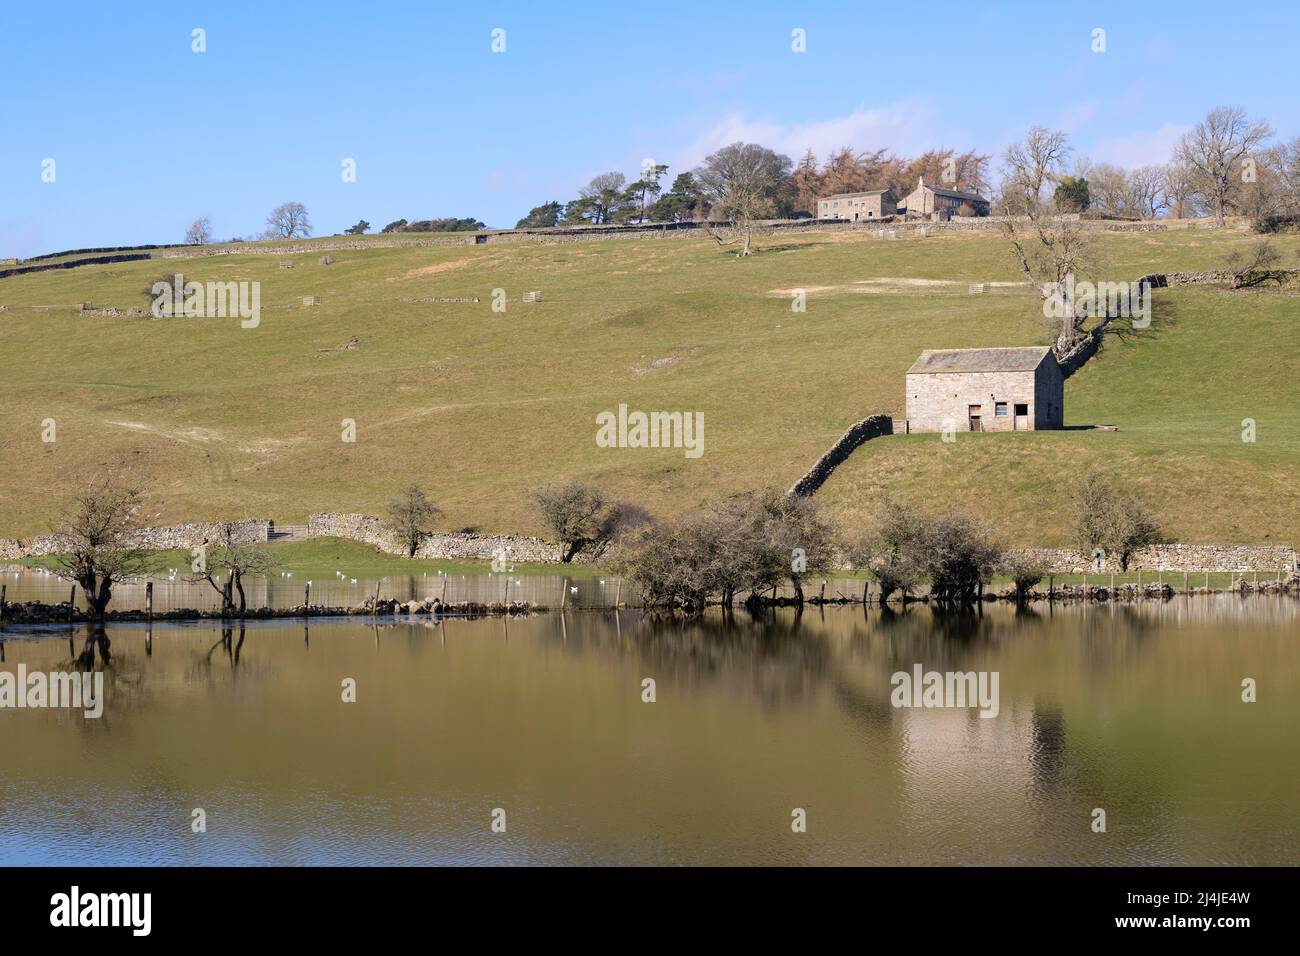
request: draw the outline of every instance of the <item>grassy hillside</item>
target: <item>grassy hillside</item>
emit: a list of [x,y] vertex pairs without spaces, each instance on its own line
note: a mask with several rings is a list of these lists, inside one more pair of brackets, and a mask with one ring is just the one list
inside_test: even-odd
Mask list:
[[[257,514],[290,524],[317,510],[378,511],[400,484],[418,479],[441,501],[444,527],[541,532],[526,492],[545,481],[581,476],[660,512],[678,510],[760,484],[787,486],[854,421],[875,411],[902,415],[904,371],[923,348],[1045,343],[1050,336],[1030,291],[1009,284],[972,296],[968,282],[1016,282],[1016,266],[996,234],[889,240],[813,233],[769,239],[755,258],[740,260],[703,238],[333,251],[334,265],[319,265],[320,250],[296,254],[294,270],[279,270],[280,255],[247,254],[118,264],[0,279],[0,382],[0,535],[42,532],[81,481],[104,465],[131,470],[151,492],[151,523]],[[882,488],[916,500],[956,502],[985,512],[1013,542],[1063,542],[1066,485],[1089,464],[1101,465],[1145,492],[1173,536],[1186,540],[1300,542],[1295,466],[1300,460],[1300,406],[1292,390],[1300,356],[1300,296],[1196,289],[1159,292],[1152,330],[1111,348],[1067,384],[1068,425],[1114,423],[1120,430],[964,436],[950,446],[931,436],[899,436],[864,445],[821,492],[846,522],[865,515]],[[261,281],[262,324],[246,331],[237,320],[82,317],[75,305],[145,307],[144,287],[175,268],[194,281]],[[1230,248],[1255,241],[1241,232],[1190,231],[1106,236],[1107,278],[1128,279],[1153,270],[1216,268]],[[595,416],[624,402],[633,409],[703,411],[706,453],[695,461],[672,449],[603,449],[595,446]],[[792,313],[787,289],[808,289],[807,312]],[[1240,442],[1242,417],[1259,421],[1255,445]],[[345,417],[357,421],[357,443],[339,440]],[[418,302],[419,298],[469,296],[478,304]],[[41,443],[41,422],[57,422],[57,442]],[[509,296],[505,314],[490,310],[495,287]],[[1277,241],[1293,263],[1300,239]],[[544,292],[540,304],[519,301],[533,288]],[[302,307],[305,295],[322,296],[321,306]]]

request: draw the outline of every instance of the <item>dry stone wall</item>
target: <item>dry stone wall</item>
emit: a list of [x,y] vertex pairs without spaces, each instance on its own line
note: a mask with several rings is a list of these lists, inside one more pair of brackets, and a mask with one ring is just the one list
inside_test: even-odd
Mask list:
[[892,417],[887,415],[873,415],[854,424],[827,452],[823,454],[807,473],[792,486],[787,493],[792,496],[805,496],[814,494],[829,477],[836,467],[846,459],[855,449],[868,440],[893,433]]
[[[559,545],[529,536],[501,534],[482,534],[463,532],[448,532],[426,535],[416,553],[416,557],[434,559],[473,559],[490,560],[503,550],[510,561],[545,563],[561,563],[561,549]],[[320,513],[309,516],[307,537],[337,537],[359,541],[391,554],[405,554],[405,550],[389,526],[379,518],[361,514]]]
[[[1296,568],[1296,551],[1292,547],[1270,546],[1186,544],[1165,544],[1140,549],[1130,557],[1129,571],[1204,572],[1225,572],[1242,571],[1274,574],[1278,572],[1289,573]],[[1050,573],[1068,573],[1083,570],[1118,574],[1121,570],[1117,558],[1109,557],[1096,569],[1091,556],[1073,549],[1054,549],[1032,548],[1016,551],[1037,561]]]
[[[227,524],[233,524],[235,540],[242,542],[267,541],[270,522],[264,519],[243,519],[235,522],[201,522],[142,529],[132,540],[136,546],[148,549],[188,549],[197,547],[206,541],[214,542],[224,535]],[[23,539],[0,539],[0,559],[12,560],[65,553],[68,549],[68,540],[59,534],[46,534]]]

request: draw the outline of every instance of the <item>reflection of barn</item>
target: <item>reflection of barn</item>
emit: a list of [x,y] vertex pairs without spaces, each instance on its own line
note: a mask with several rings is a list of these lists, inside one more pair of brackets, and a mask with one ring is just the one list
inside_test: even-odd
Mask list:
[[1049,346],[943,350],[925,350],[906,374],[906,432],[981,431],[1023,431],[1061,428],[1063,424],[1063,375]]

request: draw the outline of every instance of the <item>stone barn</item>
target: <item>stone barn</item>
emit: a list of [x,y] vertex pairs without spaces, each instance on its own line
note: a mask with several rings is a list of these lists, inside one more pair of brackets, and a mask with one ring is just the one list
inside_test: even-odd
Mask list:
[[928,433],[948,430],[977,432],[1058,429],[1063,426],[1064,376],[1049,346],[1002,348],[938,350],[925,350],[906,374],[906,433]]

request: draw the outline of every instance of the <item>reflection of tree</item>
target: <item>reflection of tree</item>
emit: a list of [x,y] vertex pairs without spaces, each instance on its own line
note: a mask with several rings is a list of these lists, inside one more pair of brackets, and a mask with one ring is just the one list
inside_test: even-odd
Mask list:
[[102,623],[88,622],[86,626],[86,638],[82,651],[76,656],[75,665],[79,670],[90,671],[94,669],[97,651],[103,666],[107,669],[111,663],[110,642]]
[[[719,612],[691,618],[652,614],[642,617],[640,626],[624,630],[625,642],[654,673],[679,680],[727,683],[755,692],[766,708],[773,708],[807,698],[818,686],[826,683],[831,651],[825,631],[805,627],[805,619],[799,614],[775,614],[768,609],[753,619]],[[590,648],[594,642],[574,639],[577,628],[570,631],[569,650]]]

